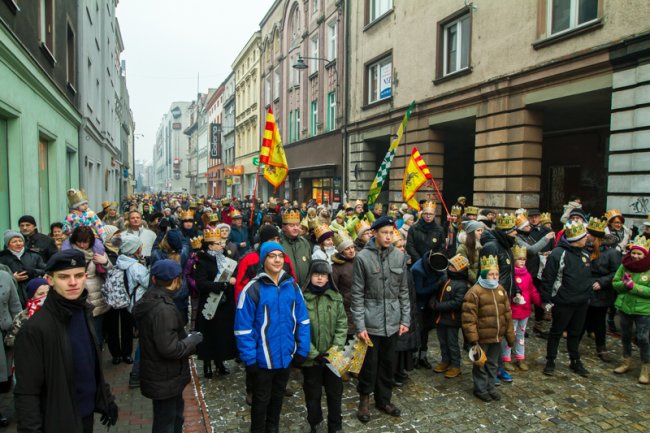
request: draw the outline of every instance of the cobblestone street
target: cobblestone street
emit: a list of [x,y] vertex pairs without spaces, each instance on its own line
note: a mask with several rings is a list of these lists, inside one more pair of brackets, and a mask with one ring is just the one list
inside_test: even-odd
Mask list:
[[[596,357],[593,340],[586,338],[581,345],[584,364],[591,373],[589,378],[578,377],[568,369],[568,360],[563,339],[554,378],[542,375],[546,340],[531,336],[527,341],[527,358],[531,366],[530,372],[514,372],[514,383],[503,384],[498,388],[503,398],[500,402],[483,403],[472,396],[471,364],[466,357],[463,362],[462,375],[456,379],[448,379],[429,370],[413,370],[403,388],[395,390],[393,401],[402,411],[402,418],[391,418],[371,408],[371,421],[365,425],[359,422],[355,416],[358,399],[354,380],[345,385],[343,402],[344,430],[348,432],[409,432],[469,432],[473,431],[526,432],[556,431],[569,432],[621,432],[650,431],[650,389],[638,384],[638,351],[633,352],[634,369],[621,377],[611,372],[620,357],[620,342],[617,338],[607,337],[614,363],[606,364]],[[245,403],[243,367],[230,362],[232,375],[201,380],[214,432],[244,432],[249,426],[249,407]],[[309,431],[299,373],[293,371],[289,387],[294,391],[294,396],[286,398],[281,419],[281,432],[298,432]],[[431,332],[429,360],[437,361],[439,352],[435,332]],[[202,371],[200,361],[197,370]]]

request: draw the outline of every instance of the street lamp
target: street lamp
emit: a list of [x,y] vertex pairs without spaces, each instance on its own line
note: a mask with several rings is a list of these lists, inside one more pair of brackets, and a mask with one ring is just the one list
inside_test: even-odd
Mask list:
[[304,59],[313,60],[320,60],[329,63],[332,61],[330,60],[325,58],[315,57],[303,57],[299,54],[296,63],[291,66],[295,69],[299,70],[303,70],[308,69],[308,65],[304,62]]

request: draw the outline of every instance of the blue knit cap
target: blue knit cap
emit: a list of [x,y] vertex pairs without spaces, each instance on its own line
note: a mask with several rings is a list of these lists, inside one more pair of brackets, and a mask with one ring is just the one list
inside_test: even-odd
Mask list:
[[263,265],[266,257],[270,252],[278,250],[285,254],[284,248],[278,243],[274,241],[269,241],[262,244],[260,248],[260,263]]

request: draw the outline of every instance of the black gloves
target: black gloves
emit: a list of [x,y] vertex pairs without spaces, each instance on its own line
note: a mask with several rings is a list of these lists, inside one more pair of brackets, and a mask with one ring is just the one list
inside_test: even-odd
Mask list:
[[324,352],[317,355],[314,359],[315,362],[320,365],[324,365],[328,363],[329,361],[325,358],[329,356],[329,353]]
[[259,370],[258,364],[256,363],[253,364],[245,366],[246,373],[251,376],[252,376],[256,375]]
[[306,357],[297,354],[295,355],[294,356],[292,362],[292,366],[296,368],[300,368],[305,361],[306,359]]
[[369,210],[368,204],[366,203],[364,203],[363,206],[363,211],[365,215]]
[[113,426],[117,423],[118,419],[118,411],[119,411],[118,407],[114,401],[111,401],[108,405],[107,411],[108,413],[101,416],[100,420],[102,424],[109,427]]
[[200,332],[196,332],[192,331],[194,332],[190,332],[188,336],[183,340],[188,346],[193,346],[195,347],[203,341],[203,337],[201,333]]

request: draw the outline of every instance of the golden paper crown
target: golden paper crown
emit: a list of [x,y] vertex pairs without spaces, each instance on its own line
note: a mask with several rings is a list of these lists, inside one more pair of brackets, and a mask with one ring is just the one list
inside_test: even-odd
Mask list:
[[383,204],[378,202],[373,205],[373,210],[378,211],[378,210],[382,210],[383,212]]
[[615,217],[619,217],[623,218],[622,212],[618,209],[611,209],[606,212],[604,216],[608,223],[609,222]]
[[217,213],[210,213],[208,217],[208,222],[219,222],[219,217]]
[[549,212],[545,212],[540,214],[540,223],[543,224],[552,223],[552,220],[551,215]]
[[358,206],[363,206],[364,203],[363,202],[361,199],[357,199],[354,203],[354,207],[356,208]]
[[474,206],[468,206],[466,207],[465,208],[465,215],[478,215],[479,213],[479,208]]
[[647,254],[650,250],[650,241],[647,240],[644,236],[640,235],[633,240],[634,241],[630,244],[630,248],[634,248],[634,247],[643,249]]
[[392,209],[387,212],[387,215],[392,217],[395,218],[397,217],[398,212],[399,211],[395,210]]
[[207,243],[221,241],[221,231],[218,229],[206,228],[203,232],[203,241]]
[[352,203],[348,202],[349,203],[346,203],[343,207],[344,210],[353,209],[354,209],[354,207]]
[[76,208],[80,206],[85,203],[88,203],[88,197],[85,191],[81,190],[71,189],[67,191],[67,195],[68,203],[70,208]]
[[203,238],[202,236],[196,236],[198,237],[190,238],[191,249],[200,249],[202,244]]
[[282,215],[282,223],[285,224],[300,224],[301,218],[300,214],[298,211],[292,210],[291,211],[285,212]]
[[527,257],[527,249],[528,248],[517,245],[512,248],[513,255],[515,260],[518,259],[526,259]]
[[497,256],[490,255],[486,257],[481,257],[480,262],[480,267],[481,271],[497,270],[498,271],[499,269]]
[[242,215],[240,211],[236,209],[233,209],[230,213],[230,215],[231,219],[238,218],[238,217],[242,217]]
[[462,208],[459,206],[452,206],[450,214],[453,215],[457,215],[455,216],[460,217],[462,214]]
[[434,201],[426,201],[422,206],[422,210],[423,212],[426,210],[432,213],[435,213],[436,206],[436,202]]
[[231,200],[229,198],[225,198],[221,200],[221,202],[222,206],[228,206],[230,204]]
[[469,263],[468,259],[464,256],[460,254],[456,254],[456,255],[450,258],[449,262],[457,271],[461,271],[469,267]]
[[587,229],[595,232],[602,233],[604,234],[607,226],[607,221],[602,219],[591,217],[588,222]]
[[326,225],[321,225],[314,228],[314,235],[317,240],[323,235],[324,235],[329,232],[330,233],[333,231]]
[[361,220],[355,224],[355,231],[357,235],[358,236],[359,236],[365,231],[369,229],[370,229],[370,227],[369,223],[364,220]]
[[110,201],[103,201],[101,204],[102,209],[106,209],[106,208],[110,207],[111,203]]
[[188,211],[181,211],[181,219],[182,221],[189,220],[194,220],[194,212],[190,210],[186,210]]
[[400,241],[404,240],[404,239],[401,232],[395,227],[393,227],[393,236],[392,243],[394,244]]
[[574,221],[570,221],[565,224],[564,230],[564,235],[569,242],[574,242],[579,240],[586,235],[586,228],[584,224],[580,222]]
[[348,243],[352,244],[352,240],[346,233],[338,231],[339,232],[335,232],[333,238],[334,246],[337,247],[345,242],[350,242]]
[[345,218],[346,214],[345,210],[341,210],[337,212],[336,217],[337,218]]
[[498,214],[496,220],[496,225],[497,229],[510,230],[514,228],[516,224],[515,216],[511,214],[506,213],[504,214]]
[[195,208],[194,209],[198,207],[198,205],[196,201],[192,201],[191,203],[190,201],[189,208],[191,209]]
[[530,224],[526,215],[522,213],[520,213],[520,214],[516,216],[515,223],[515,224],[518,229],[522,229],[528,225]]

